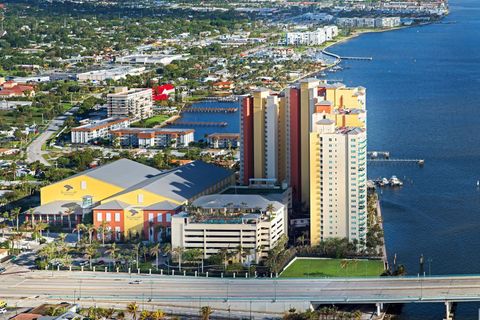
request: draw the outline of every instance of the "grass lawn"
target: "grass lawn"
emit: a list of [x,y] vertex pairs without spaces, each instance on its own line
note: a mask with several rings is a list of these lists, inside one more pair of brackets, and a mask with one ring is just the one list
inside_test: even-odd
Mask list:
[[384,270],[382,261],[378,260],[345,260],[346,262],[342,264],[343,259],[319,259],[299,258],[294,262],[279,276],[283,278],[287,278],[324,277],[354,277],[379,276]]
[[146,119],[145,120],[136,122],[131,125],[133,127],[144,127],[151,128],[155,126],[160,124],[169,118],[171,117],[168,115],[157,115],[150,118]]

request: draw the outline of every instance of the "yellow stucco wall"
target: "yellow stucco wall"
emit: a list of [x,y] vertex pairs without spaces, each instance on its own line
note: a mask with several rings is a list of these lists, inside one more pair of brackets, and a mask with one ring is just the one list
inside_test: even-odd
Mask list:
[[76,177],[60,181],[45,187],[41,188],[41,204],[43,205],[55,201],[81,201],[84,196],[89,195],[93,197],[93,202],[98,202],[123,190],[123,189],[117,186],[106,183],[100,180],[95,179],[88,176],[81,175]]
[[[115,200],[121,201],[126,203],[132,206],[147,206],[163,201],[169,201],[178,204],[182,204],[182,203],[172,199],[159,195],[153,193],[142,189],[138,189],[133,191],[111,197],[102,201],[102,203],[106,203]],[[143,201],[139,203],[139,195],[143,196]]]
[[134,213],[130,210],[125,210],[124,213],[124,236],[128,238],[130,234],[133,237],[135,237],[137,233],[141,236],[143,231],[144,221],[144,215],[143,210],[139,209],[134,209],[135,213]]
[[320,213],[320,194],[316,194],[320,186],[320,170],[318,167],[320,164],[320,160],[319,156],[320,152],[320,145],[319,135],[316,133],[310,133],[310,193],[310,232],[311,244],[314,245],[320,243],[321,236],[320,234],[321,220],[319,215]]

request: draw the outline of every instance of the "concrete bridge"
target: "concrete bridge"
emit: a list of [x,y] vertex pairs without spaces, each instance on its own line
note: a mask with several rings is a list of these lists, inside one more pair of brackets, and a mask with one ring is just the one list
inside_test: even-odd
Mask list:
[[37,271],[21,274],[0,274],[0,296],[4,299],[26,303],[33,300],[44,302],[49,301],[88,301],[98,303],[122,303],[146,301],[151,304],[162,306],[176,306],[188,308],[197,308],[203,305],[209,305],[216,309],[270,313],[283,313],[293,307],[300,311],[320,305],[331,304],[339,305],[350,304],[360,305],[365,304],[375,304],[379,314],[385,304],[426,303],[441,303],[445,305],[447,319],[452,319],[452,304],[464,302],[480,302],[480,276],[401,277],[312,279],[291,279],[269,278],[264,279],[244,278],[224,278],[146,275],[96,272]]

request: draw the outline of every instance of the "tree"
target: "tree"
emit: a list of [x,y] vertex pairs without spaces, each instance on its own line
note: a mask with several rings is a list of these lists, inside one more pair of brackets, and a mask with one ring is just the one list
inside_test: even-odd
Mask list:
[[89,244],[85,249],[85,253],[84,255],[89,261],[90,269],[92,269],[92,260],[97,254],[97,246],[93,244]]
[[70,208],[66,209],[63,213],[62,211],[62,224],[63,222],[63,217],[66,216],[67,218],[69,230],[72,230],[71,217],[71,215],[75,212],[71,209]]
[[150,248],[149,253],[150,255],[155,257],[155,262],[156,268],[158,271],[158,260],[160,249],[160,245],[161,244],[157,243],[151,247]]
[[116,317],[116,319],[123,320],[125,319],[125,315],[124,311],[118,311]]
[[19,219],[20,211],[21,211],[20,207],[17,207],[11,210],[11,217],[16,220],[16,230],[18,233],[19,229]]
[[141,312],[138,320],[149,320],[151,317],[151,313],[149,311],[145,310],[141,311]]
[[108,223],[106,221],[102,221],[100,225],[97,229],[97,233],[98,232],[101,234],[102,238],[102,246],[105,246],[105,240],[106,234],[108,231]]
[[137,319],[137,314],[139,307],[137,303],[136,302],[132,302],[127,305],[127,312],[132,315],[132,319],[135,320]]
[[118,256],[118,254],[119,248],[116,247],[116,243],[113,243],[109,249],[104,252],[109,255],[112,259],[113,260],[113,264],[116,265],[116,260]]
[[152,319],[155,320],[161,320],[165,319],[165,314],[161,309],[157,310],[151,314]]
[[221,257],[224,265],[224,270],[226,270],[228,261],[230,257],[230,250],[229,252],[228,248],[220,248],[218,252]]
[[85,228],[88,234],[89,244],[93,244],[92,243],[93,234],[95,231],[96,230],[94,225],[92,224],[89,224],[85,225]]
[[171,250],[173,254],[174,253],[178,260],[178,263],[179,271],[181,271],[182,257],[183,257],[184,249],[183,247],[176,247]]
[[202,320],[209,320],[210,318],[210,316],[213,312],[211,308],[212,307],[206,306],[202,306],[200,310],[200,315]]
[[74,230],[75,231],[77,231],[77,242],[80,242],[80,234],[81,232],[86,230],[87,226],[85,224],[81,223],[79,223]]

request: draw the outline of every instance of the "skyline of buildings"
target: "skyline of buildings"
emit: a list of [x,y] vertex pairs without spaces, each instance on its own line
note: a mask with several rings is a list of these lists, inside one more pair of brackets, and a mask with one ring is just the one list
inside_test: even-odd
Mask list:
[[[340,152],[342,147],[348,150],[353,134],[366,135],[366,89],[362,87],[349,88],[339,83],[330,84],[314,79],[304,79],[297,85],[290,86],[279,94],[263,89],[257,90],[250,95],[242,96],[240,118],[240,182],[248,186],[252,181],[277,184],[285,183],[292,188],[294,207],[309,213],[312,222],[310,230],[312,243],[317,243],[327,237],[342,236],[363,241],[365,237],[360,235],[357,219],[360,213],[358,201],[353,197],[364,197],[366,193],[366,179],[360,183],[353,175],[359,175],[359,169],[364,174],[366,169],[364,164],[353,163],[355,169],[351,169],[352,163],[348,156],[357,156],[344,151]],[[327,134],[334,135],[335,143],[319,150],[315,144]],[[325,181],[319,180],[321,175],[335,180],[335,192],[323,192],[322,188]],[[336,158],[327,161],[335,161],[336,165],[329,170],[323,167],[322,160],[330,153],[336,153]],[[347,191],[340,193],[340,188],[350,191],[355,183],[355,192]],[[329,228],[325,235],[322,231],[322,225]],[[363,147],[367,138],[358,138],[361,142]],[[323,208],[323,202],[334,209]],[[322,164],[321,170],[317,172],[318,164]],[[340,170],[353,170],[351,174]],[[328,129],[321,124],[329,124]]]

